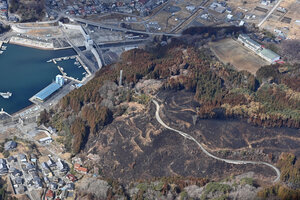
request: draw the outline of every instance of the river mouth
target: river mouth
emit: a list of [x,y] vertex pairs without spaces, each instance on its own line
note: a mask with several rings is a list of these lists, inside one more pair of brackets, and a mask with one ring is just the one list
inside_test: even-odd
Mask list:
[[0,95],[0,109],[3,108],[5,112],[12,114],[29,106],[32,104],[29,100],[31,97],[55,80],[56,75],[61,74],[57,66],[63,67],[66,71],[68,75],[80,80],[85,76],[85,70],[77,65],[74,65],[75,59],[63,60],[55,64],[52,62],[46,62],[54,58],[57,58],[75,56],[76,52],[72,49],[56,50],[42,50],[11,44],[2,44],[7,47],[0,56],[0,92],[9,92],[13,95],[9,98],[4,98]]

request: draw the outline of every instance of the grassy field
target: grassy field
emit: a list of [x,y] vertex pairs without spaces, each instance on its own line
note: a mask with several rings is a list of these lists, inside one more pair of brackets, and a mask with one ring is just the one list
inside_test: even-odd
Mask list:
[[225,63],[229,63],[234,66],[237,70],[241,71],[242,70],[246,70],[253,74],[257,73],[256,72],[261,66],[268,65],[268,62],[256,55],[250,50],[243,46],[239,43],[236,41],[232,39],[226,39],[219,41],[210,43],[210,47],[211,49],[221,61]]

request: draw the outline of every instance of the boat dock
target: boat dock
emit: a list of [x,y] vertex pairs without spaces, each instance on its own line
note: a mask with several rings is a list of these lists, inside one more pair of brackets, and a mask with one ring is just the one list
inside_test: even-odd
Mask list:
[[55,64],[60,61],[72,59],[75,59],[76,58],[75,54],[74,56],[68,56],[64,57],[54,58],[53,59],[46,61],[49,62],[54,62]]
[[63,68],[59,66],[57,66],[59,70],[63,76],[67,76],[67,74],[65,73]]

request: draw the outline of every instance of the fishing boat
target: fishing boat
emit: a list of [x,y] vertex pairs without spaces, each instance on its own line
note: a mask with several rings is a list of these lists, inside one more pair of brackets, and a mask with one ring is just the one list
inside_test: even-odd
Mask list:
[[3,98],[7,99],[11,97],[12,95],[13,94],[9,92],[3,93],[5,92],[0,92],[0,94]]

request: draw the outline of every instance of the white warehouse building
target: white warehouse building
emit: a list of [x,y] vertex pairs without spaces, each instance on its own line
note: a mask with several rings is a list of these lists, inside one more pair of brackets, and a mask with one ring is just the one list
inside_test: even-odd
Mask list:
[[240,34],[238,38],[238,42],[239,41],[243,44],[248,48],[253,51],[262,58],[271,63],[275,63],[276,61],[280,60],[280,55],[279,55],[272,51],[263,47],[262,46],[262,45],[251,39],[248,35],[244,34]]
[[250,38],[248,35],[244,34],[240,34],[238,38],[238,40],[244,44],[245,46],[254,51],[257,51],[261,49],[263,47],[260,44]]
[[279,60],[280,60],[280,56],[272,51],[268,49],[262,48],[264,49],[260,51],[258,55],[265,59],[266,60],[272,63],[274,63]]

